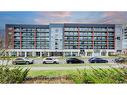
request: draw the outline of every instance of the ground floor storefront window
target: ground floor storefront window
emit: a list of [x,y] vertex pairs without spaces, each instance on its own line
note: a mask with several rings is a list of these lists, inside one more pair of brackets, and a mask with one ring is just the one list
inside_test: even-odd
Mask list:
[[101,56],[106,56],[107,52],[101,52]]
[[92,56],[92,52],[87,52],[87,56]]

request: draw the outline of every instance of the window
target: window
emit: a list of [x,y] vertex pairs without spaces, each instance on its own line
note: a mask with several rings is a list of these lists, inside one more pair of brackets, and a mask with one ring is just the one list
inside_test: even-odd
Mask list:
[[120,37],[117,37],[117,40],[120,40]]
[[56,43],[55,41],[55,45],[58,45],[57,41]]
[[92,52],[87,52],[87,56],[92,56]]
[[18,58],[15,60],[24,60],[22,58]]
[[52,58],[46,58],[46,60],[52,60]]
[[102,57],[103,56],[106,56],[106,52],[101,52]]

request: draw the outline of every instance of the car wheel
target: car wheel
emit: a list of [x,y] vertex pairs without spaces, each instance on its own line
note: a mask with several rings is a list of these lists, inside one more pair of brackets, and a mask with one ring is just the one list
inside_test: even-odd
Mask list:
[[95,63],[95,61],[91,61],[90,63]]
[[15,65],[15,62],[12,62],[13,65]]
[[29,62],[27,60],[26,64],[29,65]]
[[43,63],[44,64],[46,64],[45,60]]
[[71,64],[73,62],[69,61],[68,64]]
[[31,64],[34,64],[34,61],[32,61]]
[[59,63],[55,61],[52,63],[57,64]]
[[13,65],[17,65],[19,63],[13,62]]

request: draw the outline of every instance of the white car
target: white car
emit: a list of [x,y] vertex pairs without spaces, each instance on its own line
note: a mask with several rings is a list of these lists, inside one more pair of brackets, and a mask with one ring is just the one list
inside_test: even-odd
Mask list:
[[23,57],[19,58],[16,58],[16,59],[12,61],[12,64],[16,65],[21,64],[33,64],[33,62],[34,60],[29,58]]
[[42,63],[45,64],[51,63],[54,64],[59,64],[59,60],[56,58],[50,57],[46,57],[48,58],[44,58]]

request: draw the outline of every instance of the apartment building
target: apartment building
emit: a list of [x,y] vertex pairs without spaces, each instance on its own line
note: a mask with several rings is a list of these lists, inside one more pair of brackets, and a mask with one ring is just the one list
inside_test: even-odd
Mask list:
[[123,34],[122,39],[122,44],[123,42],[122,47],[122,53],[127,54],[127,25],[123,25],[123,31],[122,36]]
[[5,34],[6,32],[5,44],[7,51],[5,55],[14,56],[107,56],[113,54],[111,53],[121,52],[122,50],[122,25],[120,24],[82,24],[72,23],[56,24],[52,24],[54,23],[47,25],[35,25],[15,24],[6,24],[6,29]]

